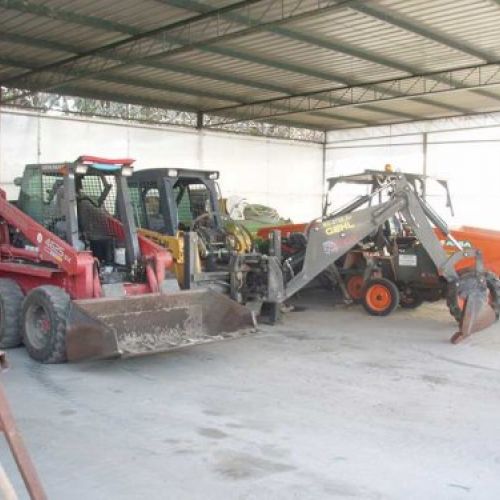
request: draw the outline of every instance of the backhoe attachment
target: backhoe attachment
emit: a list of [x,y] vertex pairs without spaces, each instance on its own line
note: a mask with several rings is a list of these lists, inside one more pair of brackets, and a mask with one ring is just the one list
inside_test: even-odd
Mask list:
[[451,337],[450,341],[455,344],[459,343],[474,333],[490,327],[498,318],[498,314],[500,309],[500,282],[492,273],[486,272],[477,272],[473,270],[468,270],[459,274],[459,278],[455,283],[450,284],[448,293],[447,302],[451,313],[459,323],[459,330]]
[[[270,302],[283,302],[304,287],[367,237],[376,233],[386,222],[396,216],[401,217],[416,239],[426,252],[435,266],[439,279],[446,280],[450,310],[460,326],[460,331],[451,339],[455,343],[480,330],[487,328],[498,319],[500,287],[497,277],[485,270],[481,253],[475,249],[463,248],[452,236],[444,220],[418,194],[402,173],[361,200],[357,199],[341,211],[311,222],[306,231],[307,243],[304,254],[302,268],[286,282],[279,280],[279,270],[272,273],[269,289]],[[437,229],[456,245],[457,251],[450,256],[444,249],[433,228]],[[475,266],[466,273],[457,271],[457,265],[471,259]],[[359,208],[367,204],[368,208]]]

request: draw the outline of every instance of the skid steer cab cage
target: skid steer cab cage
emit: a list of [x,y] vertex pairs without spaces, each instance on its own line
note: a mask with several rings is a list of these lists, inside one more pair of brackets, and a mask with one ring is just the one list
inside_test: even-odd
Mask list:
[[260,310],[265,293],[267,265],[266,256],[255,250],[251,236],[245,228],[229,218],[222,209],[219,188],[216,182],[219,176],[218,171],[203,171],[190,169],[162,168],[143,169],[133,174],[128,180],[134,211],[135,221],[141,234],[164,246],[172,252],[175,264],[175,273],[180,287],[184,289],[210,288],[226,294],[241,303],[251,305],[256,311]]
[[217,181],[220,172],[189,169],[157,168],[149,168],[134,172],[132,177],[128,179],[128,183],[133,203],[136,223],[139,228],[150,230],[169,236],[176,237],[181,225],[187,232],[196,218],[204,214],[210,217],[215,228],[223,230],[223,222],[218,203],[219,195]]
[[[489,302],[489,293],[481,253],[475,249],[464,249],[453,239],[446,224],[420,196],[403,174],[396,175],[364,198],[361,203],[356,199],[340,212],[313,221],[306,227],[307,241],[301,270],[287,281],[279,278],[283,276],[279,260],[275,257],[275,263],[269,267],[274,271],[269,280],[269,301],[283,302],[303,288],[322,272],[328,269],[336,271],[335,262],[365,238],[377,231],[384,223],[398,214],[402,216],[432,260],[440,276],[448,282],[449,287],[461,288],[464,304],[463,313],[460,319],[460,330],[454,340],[461,339],[492,324],[497,318],[498,306]],[[474,277],[469,277],[466,286],[461,283],[460,276],[456,270],[457,263],[464,259],[471,259],[474,263]],[[456,244],[456,252],[450,255],[444,250],[439,239],[436,235],[434,227]],[[279,253],[279,229],[273,235],[275,253]],[[368,203],[368,208],[359,208]],[[384,198],[388,201],[376,202]]]
[[[90,156],[81,156],[74,162],[27,165],[22,179],[15,179],[21,190],[17,204],[7,202],[5,191],[0,191],[0,216],[3,220],[0,237],[0,272],[3,278],[11,278],[18,282],[25,293],[38,286],[49,284],[64,288],[72,299],[97,298],[105,295],[100,280],[95,256],[89,250],[83,250],[80,239],[81,223],[78,218],[77,184],[80,188],[80,196],[85,198],[91,208],[86,214],[86,223],[104,227],[124,248],[129,268],[142,268],[146,279],[132,279],[122,284],[119,291],[123,296],[159,292],[165,277],[165,270],[172,265],[171,255],[162,248],[138,234],[134,225],[125,177],[131,175],[133,159],[109,159]],[[119,211],[128,223],[122,224],[113,214]]]

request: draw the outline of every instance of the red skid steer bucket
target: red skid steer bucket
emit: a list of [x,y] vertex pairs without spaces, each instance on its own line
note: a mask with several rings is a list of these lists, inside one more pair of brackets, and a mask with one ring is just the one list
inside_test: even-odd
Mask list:
[[71,361],[136,356],[156,353],[207,342],[242,336],[255,330],[256,324],[254,314],[247,308],[219,293],[209,290],[196,290],[167,294],[153,294],[127,297],[78,300],[72,303],[68,321],[66,341],[67,359]]

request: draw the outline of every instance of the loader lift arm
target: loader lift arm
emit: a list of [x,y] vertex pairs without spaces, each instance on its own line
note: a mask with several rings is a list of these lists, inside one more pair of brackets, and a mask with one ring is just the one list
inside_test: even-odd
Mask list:
[[[1,222],[0,247],[2,257],[21,257],[30,258],[35,261],[47,262],[62,268],[68,275],[77,275],[81,270],[81,263],[77,258],[79,253],[84,260],[86,256],[92,260],[90,252],[78,252],[69,244],[35,221],[28,215],[7,200],[5,191],[0,190],[0,214]],[[32,250],[20,249],[10,246],[8,225],[15,227],[33,245]]]

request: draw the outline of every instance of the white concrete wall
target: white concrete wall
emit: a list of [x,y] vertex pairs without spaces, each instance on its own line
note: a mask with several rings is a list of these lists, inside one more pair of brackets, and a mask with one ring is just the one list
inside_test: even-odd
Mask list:
[[[500,125],[500,114],[490,114],[483,117],[478,116],[426,122],[390,127],[379,127],[329,133],[326,149],[326,176],[354,173],[367,169],[382,169],[387,162],[402,171],[422,172],[423,162],[422,132],[427,132],[428,141],[427,156],[427,175],[448,179],[455,211],[454,218],[445,207],[442,191],[435,189],[429,190],[429,201],[452,226],[470,225],[500,230],[500,219],[498,207],[500,206]],[[339,205],[345,203],[355,191],[346,191],[338,200]],[[451,127],[456,130],[442,130]]]
[[136,159],[136,168],[168,166],[182,168],[216,169],[221,171],[220,185],[224,196],[239,195],[246,197],[250,202],[266,204],[275,207],[283,215],[296,221],[309,220],[320,213],[322,189],[322,168],[323,156],[322,145],[205,131],[201,132],[175,127],[144,126],[106,120],[49,116],[23,111],[2,110],[0,114],[0,185],[8,191],[9,196],[17,195],[12,179],[22,174],[25,163],[49,162],[73,159],[82,154],[110,157],[131,157]]

